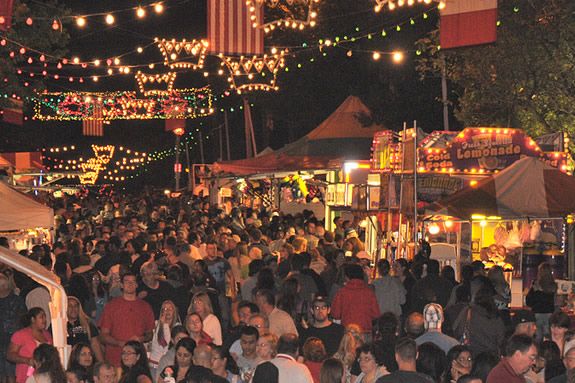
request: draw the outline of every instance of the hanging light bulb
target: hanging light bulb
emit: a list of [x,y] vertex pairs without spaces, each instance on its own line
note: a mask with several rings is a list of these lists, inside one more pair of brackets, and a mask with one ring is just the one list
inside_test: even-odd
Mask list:
[[83,17],[81,16],[76,18],[76,22],[77,26],[81,28],[85,26],[86,24],[86,19]]
[[146,13],[145,9],[143,7],[139,6],[136,11],[136,14],[138,18],[142,18],[145,17]]
[[58,30],[60,29],[60,23],[56,20],[54,20],[52,24],[52,29],[57,31]]
[[380,59],[381,58],[381,54],[380,53],[376,51],[377,52],[374,52],[372,56],[375,61],[376,59],[376,61]]
[[30,17],[29,16],[26,20],[26,24],[29,26],[31,26],[33,23],[33,19]]
[[392,55],[393,62],[398,63],[402,62],[404,58],[403,52],[395,51]]
[[156,3],[154,6],[154,11],[159,14],[163,12],[164,11],[164,7],[162,3]]
[[106,23],[109,25],[110,25],[114,24],[115,20],[115,17],[111,14],[107,14],[105,18]]

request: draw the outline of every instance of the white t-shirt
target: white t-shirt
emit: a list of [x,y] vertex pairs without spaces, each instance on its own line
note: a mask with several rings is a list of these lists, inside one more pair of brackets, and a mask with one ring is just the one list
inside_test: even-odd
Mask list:
[[219,320],[214,314],[209,314],[203,321],[203,330],[212,338],[215,345],[222,345],[222,334],[221,325]]

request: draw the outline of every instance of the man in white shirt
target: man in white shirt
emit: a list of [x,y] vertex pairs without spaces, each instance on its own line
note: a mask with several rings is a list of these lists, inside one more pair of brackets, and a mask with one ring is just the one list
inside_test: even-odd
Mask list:
[[299,343],[299,339],[297,335],[292,333],[288,333],[281,336],[278,343],[278,353],[275,358],[271,360],[271,363],[275,365],[279,372],[279,376],[278,383],[313,383],[313,378],[308,368],[304,364],[297,362]]
[[256,292],[256,303],[261,311],[259,312],[268,317],[270,332],[279,337],[285,334],[298,334],[295,324],[291,316],[286,312],[275,307],[275,297],[272,291],[264,289],[261,289]]

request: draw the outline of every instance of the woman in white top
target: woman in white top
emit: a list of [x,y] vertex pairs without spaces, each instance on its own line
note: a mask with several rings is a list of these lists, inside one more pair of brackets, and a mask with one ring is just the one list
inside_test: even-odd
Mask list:
[[159,320],[156,321],[156,325],[153,333],[153,337],[150,344],[149,365],[153,381],[155,381],[159,362],[163,355],[168,351],[171,339],[171,331],[173,327],[181,323],[176,306],[171,300],[167,300],[162,303]]
[[215,345],[222,345],[222,334],[221,325],[219,319],[213,314],[213,310],[210,299],[207,293],[203,292],[199,292],[194,295],[190,306],[188,309],[188,313],[193,312],[197,313],[201,317],[204,331],[212,338]]

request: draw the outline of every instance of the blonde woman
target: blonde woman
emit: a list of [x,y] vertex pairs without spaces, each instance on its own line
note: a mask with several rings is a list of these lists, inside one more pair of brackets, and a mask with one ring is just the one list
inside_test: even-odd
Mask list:
[[265,333],[258,338],[256,345],[257,363],[259,364],[268,361],[272,359],[276,356],[277,352],[278,337],[274,334],[270,333]]
[[230,257],[229,260],[230,265],[235,281],[242,283],[248,278],[248,267],[251,260],[248,254],[248,245],[244,242],[239,242],[233,252],[233,257]]
[[98,338],[99,334],[98,330],[91,320],[83,310],[81,303],[77,297],[72,296],[68,296],[67,315],[67,343],[71,346],[81,343],[89,344],[94,352],[94,356],[97,362],[104,361],[102,348]]
[[365,343],[362,336],[362,328],[356,324],[349,324],[346,328],[346,330],[342,338],[338,349],[333,358],[340,360],[344,365],[345,369],[346,381],[348,383],[352,382],[351,368],[356,358],[356,350]]
[[149,364],[153,380],[156,381],[157,369],[161,358],[168,351],[171,339],[171,331],[174,326],[181,324],[177,308],[171,300],[167,300],[162,303],[159,320],[157,320],[150,345]]
[[204,292],[199,292],[194,295],[191,303],[188,309],[188,313],[194,312],[200,316],[202,320],[203,330],[212,338],[215,345],[222,345],[222,333],[220,321],[213,313],[212,305],[208,294]]

